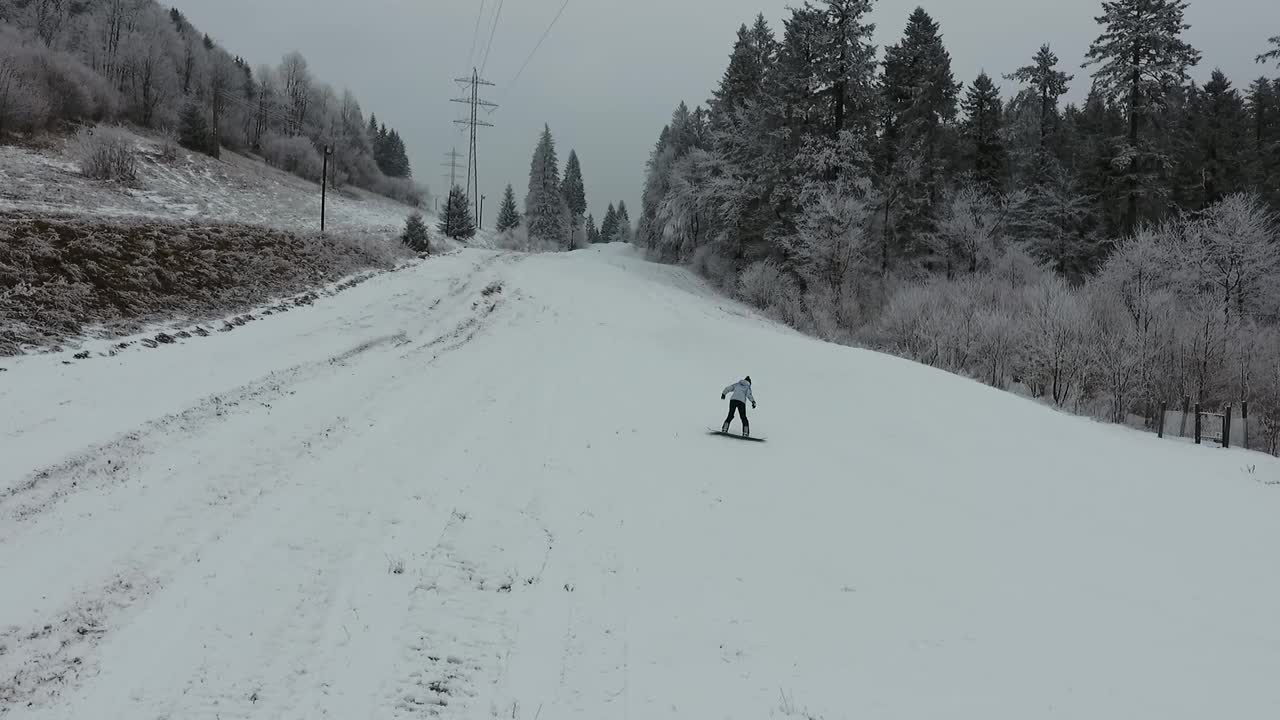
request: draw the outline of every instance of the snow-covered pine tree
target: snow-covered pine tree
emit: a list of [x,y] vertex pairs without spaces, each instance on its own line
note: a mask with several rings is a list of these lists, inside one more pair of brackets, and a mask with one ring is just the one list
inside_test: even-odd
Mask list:
[[1214,70],[1208,83],[1190,94],[1187,121],[1184,136],[1184,171],[1188,180],[1185,184],[1182,206],[1199,211],[1222,200],[1227,196],[1244,191],[1247,177],[1249,120],[1244,100],[1221,70]]
[[618,224],[617,217],[617,213],[614,205],[610,202],[600,228],[601,242],[613,242],[616,232]]
[[586,211],[587,203],[583,178],[579,159],[575,150],[571,150],[565,168],[562,186],[563,193],[572,218],[579,221]]
[[1267,41],[1275,47],[1257,56],[1255,60],[1259,63],[1264,63],[1273,60],[1277,62],[1277,67],[1280,67],[1280,35],[1272,37]]
[[601,242],[601,234],[595,222],[593,215],[588,214],[586,222],[586,228],[588,243],[591,244],[597,244]]
[[412,250],[421,253],[430,253],[428,229],[421,214],[413,211],[407,218],[405,228],[401,236],[402,242]]
[[1005,182],[1006,156],[1001,134],[1003,122],[1003,104],[1000,97],[1000,90],[986,73],[982,72],[968,90],[961,104],[965,114],[963,130],[965,145],[965,168],[974,172],[975,178],[988,193],[1001,193]]
[[1059,118],[1058,105],[1059,100],[1068,90],[1068,84],[1074,77],[1056,69],[1060,59],[1052,51],[1048,44],[1041,46],[1033,60],[1033,64],[1021,68],[1005,77],[1022,83],[1033,90],[1038,101],[1039,135],[1039,142],[1042,152],[1049,149],[1052,136],[1057,128]]
[[615,218],[616,223],[612,237],[610,239],[611,242],[622,242],[626,243],[632,241],[632,226],[626,206],[625,201],[619,201]]
[[210,148],[210,132],[202,106],[193,100],[188,102],[184,106],[179,120],[178,141],[181,146],[193,151],[203,153],[208,153]]
[[499,210],[496,222],[496,227],[499,232],[505,232],[513,229],[519,226],[521,222],[521,218],[517,208],[512,186],[508,184],[505,189]]
[[525,222],[531,242],[555,245],[567,248],[571,240],[568,210],[562,192],[554,141],[548,125],[543,130],[531,161],[529,188],[525,201]]
[[902,41],[886,49],[882,84],[884,122],[880,168],[882,191],[887,198],[895,198],[894,218],[884,226],[897,234],[899,247],[910,250],[932,227],[944,185],[946,133],[949,124],[955,117],[959,85],[953,79],[950,55],[943,44],[939,26],[923,8],[917,8],[910,17]]
[[475,226],[467,196],[460,186],[455,185],[450,192],[445,210],[438,223],[438,230],[448,237],[455,239],[469,239],[475,235]]
[[1154,198],[1162,192],[1160,178],[1168,157],[1156,143],[1147,140],[1142,133],[1186,82],[1189,69],[1199,63],[1200,53],[1180,37],[1190,27],[1184,20],[1186,0],[1112,0],[1103,2],[1103,14],[1095,19],[1104,29],[1088,50],[1085,67],[1098,66],[1093,75],[1095,88],[1106,98],[1124,103],[1128,122],[1127,144],[1119,160],[1123,168],[1127,205],[1123,222],[1123,231],[1129,235],[1136,229],[1145,211],[1151,214],[1159,203]]

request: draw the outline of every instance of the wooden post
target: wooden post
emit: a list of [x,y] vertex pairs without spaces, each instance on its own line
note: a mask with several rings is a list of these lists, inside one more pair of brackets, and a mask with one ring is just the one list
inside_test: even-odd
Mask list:
[[1249,449],[1248,410],[1249,404],[1247,400],[1242,401],[1241,414],[1243,435],[1241,447],[1245,449]]
[[1160,413],[1158,421],[1158,438],[1163,438],[1165,423],[1165,418],[1167,407],[1167,401],[1162,401],[1160,408]]
[[1201,419],[1200,404],[1196,403],[1194,407],[1195,414],[1194,429],[1195,444],[1200,445],[1202,440],[1201,433]]
[[1223,448],[1230,448],[1230,435],[1232,415],[1232,407],[1229,403],[1225,409],[1223,424]]

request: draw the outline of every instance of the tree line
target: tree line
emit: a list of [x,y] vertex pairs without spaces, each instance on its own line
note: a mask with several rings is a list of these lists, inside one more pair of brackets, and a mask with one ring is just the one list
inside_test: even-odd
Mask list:
[[[1103,1],[1098,34],[1079,69],[1068,68],[1047,44],[1029,53],[1027,63],[998,78],[983,72],[966,85],[955,80],[940,25],[921,7],[909,15],[901,40],[881,50],[872,44],[871,0],[812,0],[790,11],[779,39],[762,16],[740,28],[723,77],[704,108],[679,104],[650,154],[636,241],[661,261],[690,263],[715,282],[798,327],[833,340],[878,347],[1121,423],[1153,418],[1159,403],[1188,396],[1210,405],[1253,397],[1280,436],[1280,229],[1280,78],[1259,77],[1243,92],[1216,69],[1202,86],[1189,78],[1202,55],[1184,39],[1186,2],[1178,0]],[[1279,36],[1257,57],[1268,69],[1280,65]],[[1087,81],[1090,89],[1082,105],[1062,102],[1071,87]]]
[[187,148],[217,156],[223,148],[260,153],[271,164],[312,180],[320,180],[323,148],[332,146],[331,179],[337,185],[349,183],[410,202],[419,202],[425,191],[414,184],[400,134],[370,119],[368,125],[356,96],[348,89],[340,93],[314,76],[300,52],[287,53],[279,65],[254,67],[201,32],[178,9],[167,9],[154,0],[0,0],[0,134],[45,131],[76,124],[124,121],[171,134]]
[[[544,126],[532,156],[528,188],[524,201],[524,213],[519,212],[513,185],[506,185],[497,216],[496,224],[499,244],[517,249],[570,250],[602,242],[629,242],[633,239],[632,225],[625,203],[610,204],[601,225],[597,227],[594,217],[586,212],[588,205],[582,168],[576,150],[571,150],[561,173],[554,138],[548,126]],[[465,192],[455,185],[439,224],[440,231],[450,237],[469,238],[475,234],[475,224]]]

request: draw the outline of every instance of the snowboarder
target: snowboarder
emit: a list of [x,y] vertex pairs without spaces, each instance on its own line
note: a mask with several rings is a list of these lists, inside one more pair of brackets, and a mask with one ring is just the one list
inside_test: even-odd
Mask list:
[[728,415],[722,426],[722,432],[727,434],[735,412],[740,416],[743,426],[742,435],[747,438],[750,434],[750,427],[746,412],[746,406],[745,401],[750,401],[753,409],[757,406],[752,393],[751,376],[747,376],[743,379],[725,388],[721,395],[722,400],[732,392]]

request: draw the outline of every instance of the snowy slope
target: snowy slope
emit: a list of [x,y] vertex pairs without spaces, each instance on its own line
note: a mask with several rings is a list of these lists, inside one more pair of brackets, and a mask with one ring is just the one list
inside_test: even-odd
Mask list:
[[[1274,557],[1280,542],[1280,464],[1265,456],[1178,444],[1052,412],[1030,402],[907,362],[802,338],[712,294],[684,270],[644,263],[621,247],[522,257],[468,250],[377,278],[307,309],[253,323],[225,336],[65,366],[46,356],[0,361],[0,702],[0,715],[16,718],[1064,718],[1268,718],[1280,716],[1280,580]],[[724,416],[719,390],[746,372],[756,381],[758,445],[706,435]]]
[[[68,148],[38,149],[17,146],[0,146],[0,211],[67,214],[112,218],[130,217],[216,223],[244,223],[297,231],[318,230],[321,200],[319,185],[271,167],[260,160],[225,150],[220,160],[182,150],[175,161],[163,159],[160,139],[134,134],[140,160],[141,188],[123,188],[82,178]],[[368,232],[388,236],[399,233],[412,207],[350,186],[338,191],[328,193],[326,225],[333,230]]]

